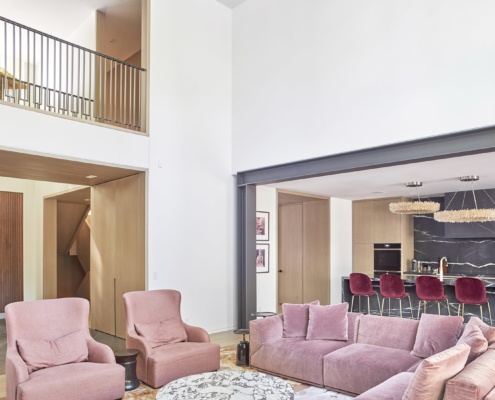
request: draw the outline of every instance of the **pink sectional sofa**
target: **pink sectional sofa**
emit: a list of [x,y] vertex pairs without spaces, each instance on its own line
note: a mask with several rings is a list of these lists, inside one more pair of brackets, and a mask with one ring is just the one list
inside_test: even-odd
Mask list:
[[[261,371],[317,386],[355,395],[359,400],[440,399],[450,400],[473,399],[495,399],[495,350],[487,347],[495,347],[495,328],[489,327],[476,318],[465,326],[461,317],[452,317],[424,314],[420,320],[349,313],[342,304],[335,306],[303,305],[289,305],[300,308],[284,309],[283,315],[250,321],[250,362],[252,367]],[[347,336],[341,332],[344,322],[347,327]],[[306,309],[306,322],[304,323],[304,309]]]

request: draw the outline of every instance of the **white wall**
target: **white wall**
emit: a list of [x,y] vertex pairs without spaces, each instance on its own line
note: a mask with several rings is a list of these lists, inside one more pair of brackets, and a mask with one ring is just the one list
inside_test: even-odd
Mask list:
[[204,327],[211,332],[233,329],[237,322],[236,272],[234,224],[234,196],[235,181],[231,173],[231,10],[216,1],[194,0],[151,0],[150,11],[151,18],[150,79],[150,158],[148,204],[148,251],[149,289],[168,288],[180,290],[182,294],[182,316],[187,323]]
[[24,263],[23,276],[24,300],[42,299],[43,277],[43,197],[47,195],[64,191],[76,186],[71,185],[0,177],[0,191],[22,193],[23,195],[23,265]]
[[330,256],[331,260],[331,304],[342,303],[342,276],[348,276],[352,271],[352,201],[334,198],[330,198],[331,248]]
[[256,273],[257,281],[257,311],[264,311],[277,312],[277,298],[278,254],[278,217],[277,192],[275,188],[264,186],[257,186],[256,191],[256,211],[264,211],[269,213],[269,242],[264,241],[259,243],[269,243],[269,273]]
[[488,0],[469,2],[462,0],[396,0],[310,0],[249,0],[233,10],[233,172],[434,135],[494,124],[495,95],[492,89],[495,85],[495,25],[492,17],[495,12],[495,2]]
[[64,39],[70,42],[89,49],[95,51],[96,51],[96,11],[92,11],[94,12],[90,12],[86,19],[78,26],[74,30],[68,37]]

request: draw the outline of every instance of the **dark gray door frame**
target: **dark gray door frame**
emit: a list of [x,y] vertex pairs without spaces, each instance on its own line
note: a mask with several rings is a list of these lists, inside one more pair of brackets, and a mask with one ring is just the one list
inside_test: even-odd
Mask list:
[[425,161],[456,157],[491,152],[495,152],[495,126],[481,128],[409,141],[317,158],[278,165],[237,173],[237,201],[238,219],[237,223],[238,253],[238,328],[247,328],[250,320],[254,318],[252,314],[256,312],[256,287],[255,256],[256,243],[255,236],[256,185],[364,170],[397,165],[410,164]]

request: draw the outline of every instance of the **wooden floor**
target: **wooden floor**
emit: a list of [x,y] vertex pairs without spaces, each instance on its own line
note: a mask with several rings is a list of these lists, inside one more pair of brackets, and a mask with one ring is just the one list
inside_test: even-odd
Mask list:
[[[6,339],[5,320],[1,319],[0,322],[0,400],[6,397],[5,369]],[[91,330],[91,334],[94,339],[109,346],[114,350],[125,349],[125,340],[95,330]],[[210,338],[211,342],[216,343],[223,347],[237,344],[242,338],[242,335],[237,335],[230,331],[210,334]]]

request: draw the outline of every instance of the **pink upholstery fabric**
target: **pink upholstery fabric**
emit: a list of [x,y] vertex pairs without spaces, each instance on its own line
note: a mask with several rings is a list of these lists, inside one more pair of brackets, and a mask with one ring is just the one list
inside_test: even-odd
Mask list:
[[[126,315],[126,347],[137,349],[140,353],[137,358],[137,375],[140,380],[154,387],[162,386],[173,376],[180,377],[201,372],[209,372],[220,368],[220,349],[218,345],[210,344],[207,332],[201,328],[183,324],[187,334],[187,342],[181,343],[173,343],[154,348],[143,337],[138,335],[135,329],[136,324],[149,324],[177,318],[181,321],[180,311],[181,293],[175,290],[155,290],[130,292],[124,294],[124,303]],[[207,356],[209,361],[204,361]]]
[[403,400],[442,400],[446,382],[460,372],[464,367],[470,350],[469,346],[463,343],[434,355],[426,359],[420,364],[403,396]]
[[75,399],[80,400],[97,399],[106,400],[119,399],[124,396],[125,371],[122,366],[114,364],[98,364],[87,362],[82,363],[71,364],[42,369],[31,374],[30,379],[20,384],[18,391],[17,399],[28,400],[71,400]]
[[308,329],[306,339],[311,340],[319,339],[324,340],[348,340],[348,324],[347,311],[349,306],[348,303],[343,303],[339,304],[326,306],[312,305],[309,306],[309,318]]
[[406,319],[402,319],[391,317],[386,317],[371,315],[365,315],[360,319],[357,342],[364,344],[368,344],[411,351],[414,345],[419,324],[418,320]]
[[447,316],[428,314],[422,314],[419,325],[414,348],[411,354],[422,358],[426,358],[454,346],[457,342],[460,336],[463,324],[463,318],[459,316]]
[[33,340],[23,339],[17,340],[18,351],[28,368],[28,372],[31,373],[37,370],[49,367],[66,364],[87,361],[88,359],[88,348],[85,337],[82,331],[77,331],[56,339]]
[[472,316],[471,317],[467,324],[466,323],[466,328],[471,325],[475,325],[479,327],[484,336],[487,340],[488,341],[488,345],[495,343],[495,327],[492,327],[483,322],[480,318]]
[[323,386],[323,357],[329,353],[346,346],[346,342],[342,341],[313,340],[307,341],[303,338],[280,338],[280,339],[266,343],[255,353],[251,357],[251,366],[257,369],[309,383],[319,386]]
[[402,372],[392,377],[384,382],[369,390],[363,393],[355,398],[357,400],[402,400],[403,395],[405,391],[410,383],[414,374],[410,372]]
[[179,343],[187,340],[187,336],[184,325],[179,317],[175,317],[169,320],[150,323],[136,323],[135,326],[136,332],[146,340],[151,346],[153,348],[169,343]]
[[324,372],[324,385],[330,388],[356,394],[360,394],[385,381],[395,375],[406,370],[417,362],[418,358],[412,355],[406,350],[378,346],[367,344],[357,343],[350,346],[344,347],[325,356],[323,364]]
[[488,343],[486,339],[477,325],[471,324],[466,326],[463,333],[457,343],[465,343],[470,346],[470,351],[467,362],[468,364],[486,351],[488,347]]
[[[61,399],[81,400],[90,398],[94,400],[104,400],[120,398],[124,396],[124,368],[116,364],[113,353],[108,346],[98,343],[91,338],[88,327],[89,307],[89,301],[78,298],[58,299],[20,302],[8,304],[5,308],[7,335],[6,374],[7,400],[25,400],[30,399],[43,400],[48,399],[52,400]],[[77,331],[81,331],[85,338],[89,352],[89,362],[67,364],[43,369],[29,374],[27,366],[20,356],[17,349],[17,340],[53,340]],[[105,386],[95,386],[95,382],[100,382],[100,377]],[[93,387],[97,388],[93,393]],[[92,394],[88,397],[87,392]]]
[[495,385],[495,350],[488,350],[468,365],[458,374],[447,382],[445,391],[444,400],[482,400],[490,391]]
[[308,304],[292,304],[286,303],[282,304],[283,320],[283,336],[288,338],[291,337],[301,337],[305,338],[307,334],[308,323],[309,317],[309,304],[319,305],[319,301],[315,301]]
[[404,284],[400,276],[392,274],[384,274],[380,276],[380,292],[383,297],[396,299],[401,298],[408,297],[408,293],[405,292]]
[[360,273],[351,273],[349,277],[350,290],[353,295],[365,296],[369,296],[376,293],[376,291],[373,291],[371,279],[367,275]]
[[185,376],[205,372],[210,372],[220,369],[220,364],[219,359],[220,347],[218,344],[208,343],[183,342],[179,343],[169,344],[155,348],[147,360],[148,368],[148,384],[155,388],[160,387],[172,381]]
[[433,301],[439,301],[443,300],[447,298],[444,294],[444,288],[442,283],[437,277],[429,276],[420,276],[416,278],[416,292],[417,296],[420,300]]
[[484,284],[481,280],[477,278],[467,277],[456,278],[454,285],[455,285],[455,294],[456,298],[460,303],[473,304],[483,304],[487,302],[486,293],[486,289]]

